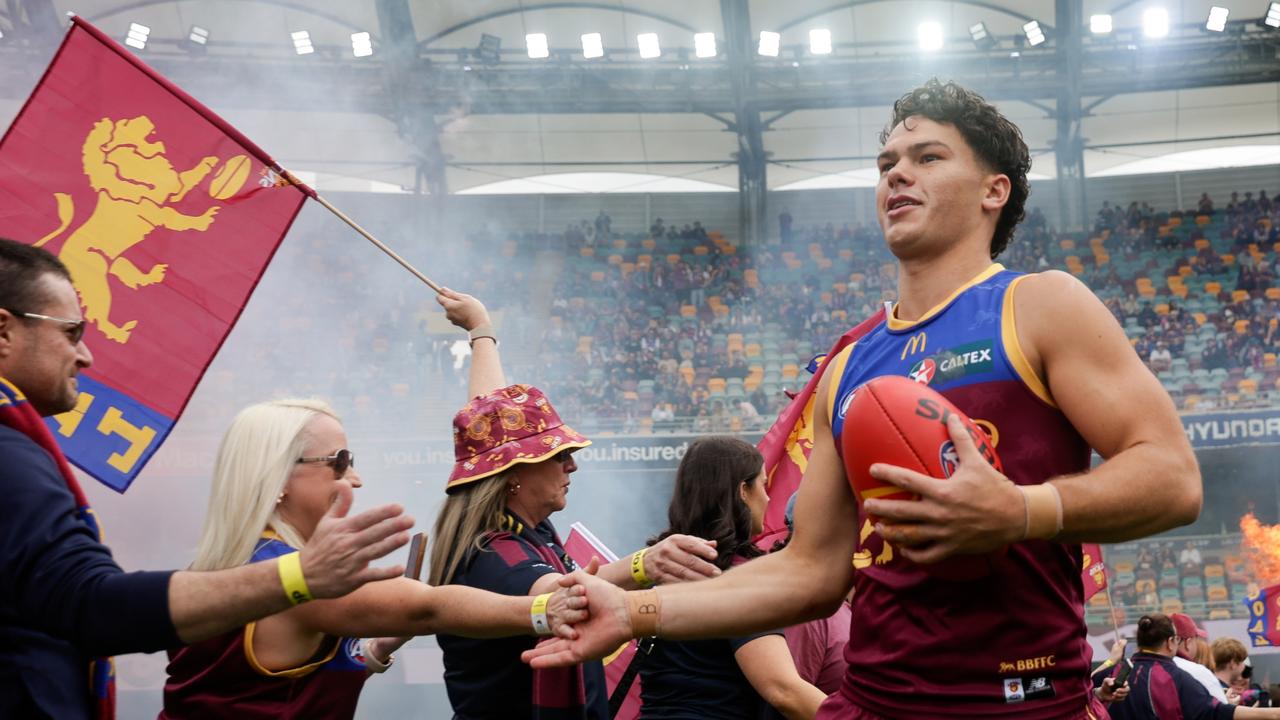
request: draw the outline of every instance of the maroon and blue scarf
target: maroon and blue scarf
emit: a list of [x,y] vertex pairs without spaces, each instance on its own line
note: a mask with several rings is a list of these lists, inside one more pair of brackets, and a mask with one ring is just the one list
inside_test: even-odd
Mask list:
[[[0,376],[0,424],[22,433],[51,456],[75,501],[77,517],[88,526],[92,533],[101,540],[101,529],[82,489],[44,420],[16,387]],[[89,669],[91,704],[96,720],[113,720],[115,716],[115,702],[116,692],[114,668],[111,658],[101,657],[91,660]]]

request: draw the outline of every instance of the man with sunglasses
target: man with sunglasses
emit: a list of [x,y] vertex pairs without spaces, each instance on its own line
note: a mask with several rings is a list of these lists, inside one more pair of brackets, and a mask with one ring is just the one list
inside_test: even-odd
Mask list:
[[[0,656],[0,718],[72,718],[111,717],[114,698],[106,655],[157,650],[214,636],[309,599],[339,597],[370,581],[399,576],[401,568],[370,568],[369,563],[406,544],[412,521],[398,505],[386,505],[349,518],[351,491],[341,492],[309,541],[295,557],[213,572],[168,571],[123,573],[99,538],[77,482],[42,419],[75,408],[78,396],[77,375],[94,361],[83,340],[85,321],[67,268],[49,252],[0,237],[0,497]],[[329,457],[303,459],[350,466],[350,452]],[[285,594],[286,580],[292,589],[306,588],[303,594]]]

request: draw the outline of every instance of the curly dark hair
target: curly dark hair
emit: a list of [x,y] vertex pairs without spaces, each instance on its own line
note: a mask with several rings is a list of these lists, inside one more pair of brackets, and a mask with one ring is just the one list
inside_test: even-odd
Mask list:
[[979,158],[992,169],[1009,177],[1011,182],[1010,195],[1000,214],[991,242],[990,253],[993,260],[1004,251],[1012,238],[1016,225],[1024,218],[1026,201],[1030,193],[1027,174],[1031,166],[1029,150],[1018,127],[976,93],[952,82],[943,83],[934,78],[903,96],[894,103],[892,120],[880,134],[881,146],[886,143],[892,130],[909,117],[918,116],[955,126]]

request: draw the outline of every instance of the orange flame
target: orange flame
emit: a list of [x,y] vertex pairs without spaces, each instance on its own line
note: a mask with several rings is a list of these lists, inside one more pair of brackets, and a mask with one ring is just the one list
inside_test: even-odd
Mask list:
[[1246,559],[1253,576],[1259,585],[1266,586],[1280,583],[1280,525],[1265,525],[1260,523],[1251,512],[1240,519],[1240,527],[1243,534],[1242,545]]

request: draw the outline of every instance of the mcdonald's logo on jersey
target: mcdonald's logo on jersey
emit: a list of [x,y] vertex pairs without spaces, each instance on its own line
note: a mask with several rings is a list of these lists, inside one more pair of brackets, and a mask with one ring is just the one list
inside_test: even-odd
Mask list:
[[904,360],[909,356],[927,351],[927,333],[922,331],[911,336],[904,345],[900,358]]

